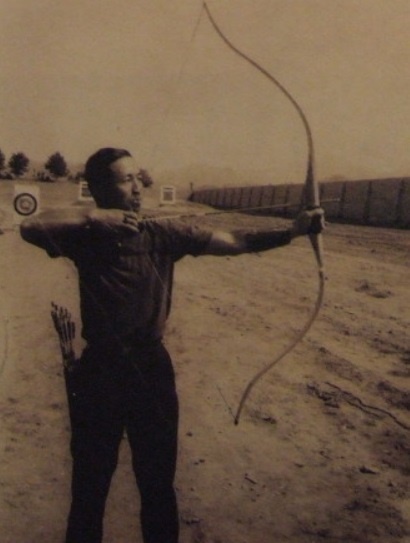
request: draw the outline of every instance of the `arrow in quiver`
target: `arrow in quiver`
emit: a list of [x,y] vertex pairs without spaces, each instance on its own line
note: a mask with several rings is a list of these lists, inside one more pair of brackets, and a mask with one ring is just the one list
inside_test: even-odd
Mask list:
[[66,370],[70,371],[75,367],[76,359],[74,347],[74,342],[76,330],[75,324],[71,317],[70,313],[67,309],[52,302],[51,305],[52,306],[51,315],[53,323],[58,335],[62,357],[63,365]]

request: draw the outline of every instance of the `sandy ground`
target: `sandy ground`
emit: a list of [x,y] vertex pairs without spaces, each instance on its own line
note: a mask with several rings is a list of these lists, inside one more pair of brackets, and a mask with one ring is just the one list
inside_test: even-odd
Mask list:
[[[290,246],[259,255],[188,258],[178,263],[173,306],[166,341],[174,359],[181,405],[180,448],[177,482],[181,519],[181,543],[387,543],[410,542],[410,356],[409,333],[410,309],[410,232],[330,224],[325,235],[327,279],[324,307],[308,337],[256,385],[245,407],[239,426],[234,426],[232,417],[247,381],[292,340],[307,319],[317,292],[315,263],[308,241],[300,238]],[[75,268],[63,259],[52,261],[39,250],[24,243],[15,231],[6,228],[0,238],[0,341],[0,456],[0,522],[2,543],[62,543],[69,500],[70,460],[68,449],[69,429],[59,347],[50,316],[51,300],[68,307],[79,324]],[[139,543],[138,497],[131,469],[126,437],[107,505],[104,543]],[[228,215],[215,218],[212,224],[226,226],[281,224],[275,219]]]

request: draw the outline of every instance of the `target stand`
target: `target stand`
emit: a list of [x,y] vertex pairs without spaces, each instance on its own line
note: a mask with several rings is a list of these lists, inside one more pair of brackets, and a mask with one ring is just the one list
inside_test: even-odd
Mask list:
[[160,206],[170,204],[172,205],[176,203],[176,190],[175,186],[169,185],[165,186],[161,186],[160,202]]
[[89,189],[88,182],[83,180],[79,182],[78,191],[78,202],[93,202],[94,200]]

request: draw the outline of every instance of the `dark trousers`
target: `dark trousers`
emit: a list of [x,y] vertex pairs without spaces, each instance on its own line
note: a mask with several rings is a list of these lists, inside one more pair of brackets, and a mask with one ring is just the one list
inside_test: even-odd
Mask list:
[[101,543],[103,534],[103,516],[111,479],[117,464],[119,446],[125,429],[131,447],[133,468],[141,498],[141,508],[140,517],[144,543],[177,543],[179,530],[176,498],[173,484],[175,474],[177,450],[178,404],[171,358],[162,343],[158,342],[145,348],[134,348],[128,356],[120,356],[93,348],[86,348],[77,368],[70,372],[65,372],[72,430],[71,449],[73,462],[72,477],[72,500],[66,535],[66,543]]

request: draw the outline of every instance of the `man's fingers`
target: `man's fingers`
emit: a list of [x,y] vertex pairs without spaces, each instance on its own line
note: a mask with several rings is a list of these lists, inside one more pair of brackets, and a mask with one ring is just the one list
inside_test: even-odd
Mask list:
[[123,214],[123,218],[122,223],[127,229],[131,229],[133,231],[137,231],[139,227],[139,225],[138,216],[133,212],[124,212]]
[[311,213],[311,220],[310,225],[308,231],[309,234],[320,234],[324,228],[325,226],[324,213],[323,209],[320,208],[310,213]]
[[324,227],[324,220],[323,215],[316,215],[312,218],[308,231],[309,234],[320,234],[322,231]]

